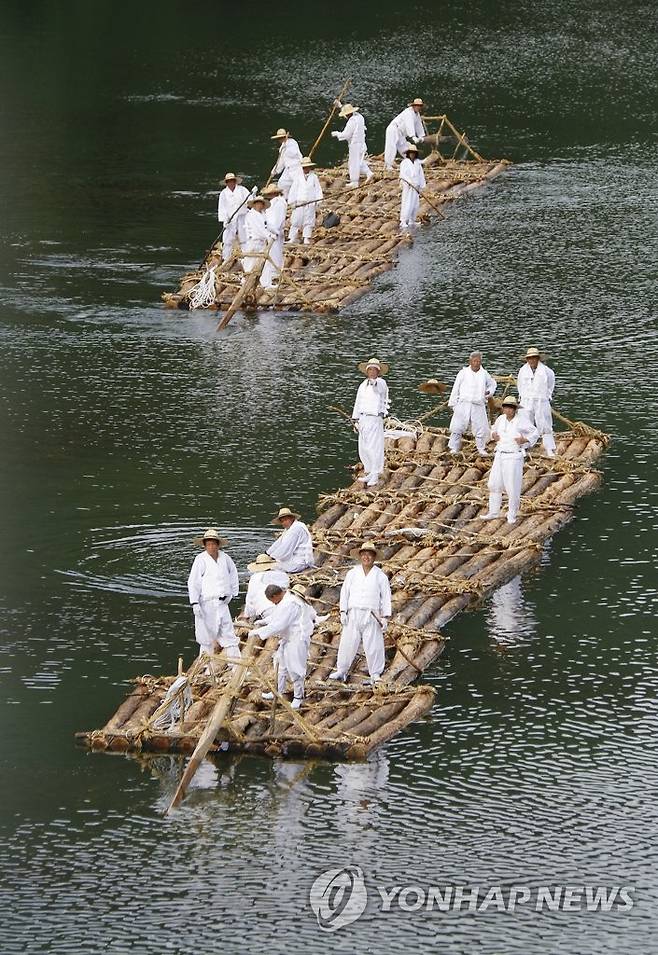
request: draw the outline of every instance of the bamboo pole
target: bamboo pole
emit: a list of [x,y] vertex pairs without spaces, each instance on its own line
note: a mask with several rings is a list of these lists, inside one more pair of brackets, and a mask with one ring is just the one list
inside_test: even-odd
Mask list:
[[[314,154],[322,139],[334,116],[337,108],[334,101],[334,103],[327,119],[316,140],[308,152],[308,156],[312,159]],[[336,99],[336,100],[341,101],[351,85],[351,79],[347,79],[343,85]]]
[[260,259],[259,265],[248,273],[245,277],[244,282],[233,299],[230,306],[217,326],[217,331],[222,330],[227,326],[233,316],[247,296],[256,289],[266,261],[267,261],[271,247],[275,241],[273,237],[268,243],[265,249],[262,253],[255,253],[253,257],[258,255]]

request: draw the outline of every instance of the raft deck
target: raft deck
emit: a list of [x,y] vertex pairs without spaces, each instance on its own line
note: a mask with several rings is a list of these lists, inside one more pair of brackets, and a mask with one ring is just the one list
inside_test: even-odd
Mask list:
[[[431,708],[436,692],[428,684],[412,685],[444,650],[446,639],[441,629],[461,611],[478,607],[494,590],[538,562],[546,541],[573,517],[576,500],[598,488],[602,475],[592,467],[607,444],[607,436],[579,423],[572,430],[557,434],[558,457],[550,460],[535,449],[529,456],[524,471],[521,509],[517,523],[509,525],[504,518],[482,523],[478,518],[488,507],[487,481],[492,459],[478,457],[473,444],[465,439],[463,452],[456,457],[447,451],[448,431],[431,426],[414,435],[386,441],[386,469],[379,483],[371,489],[356,481],[346,488],[319,498],[320,515],[311,527],[319,566],[292,578],[306,586],[306,593],[318,612],[330,617],[315,631],[310,647],[305,705],[296,713],[283,696],[273,703],[262,701],[262,690],[273,688],[276,638],[269,639],[249,661],[245,681],[230,703],[229,714],[209,751],[231,750],[270,756],[297,756],[360,760]],[[77,734],[90,748],[119,751],[192,752],[217,702],[226,695],[230,673],[222,656],[213,657],[213,675],[202,672],[207,662],[196,659],[186,674],[191,697],[168,729],[156,728],[169,707],[162,702],[175,677],[139,676],[131,693],[101,730]],[[367,674],[364,656],[358,656],[347,686],[326,679],[335,666],[340,633],[338,602],[341,583],[364,540],[372,540],[380,550],[379,564],[390,577],[393,597],[393,618],[386,632],[387,662],[381,685],[373,691],[362,684]],[[246,626],[241,632],[244,646]]]
[[[237,254],[222,264],[220,244],[213,248],[200,268],[183,275],[178,292],[163,292],[162,299],[169,308],[189,309],[195,307],[194,290],[209,268],[215,270],[214,297],[200,306],[232,314],[236,308],[273,309],[290,311],[335,312],[350,304],[366,292],[376,277],[394,267],[400,250],[414,243],[412,232],[400,230],[400,185],[398,169],[385,171],[382,155],[367,159],[374,177],[355,189],[348,188],[347,160],[334,168],[316,169],[325,197],[318,205],[317,224],[311,245],[286,245],[284,267],[277,286],[267,289],[257,283],[245,290],[242,283],[243,274]],[[424,118],[438,123],[438,132],[427,136],[426,142],[434,148],[423,162],[427,184],[417,218],[423,223],[442,218],[445,204],[486,185],[510,164],[505,160],[484,160],[470,145],[464,134],[458,132],[445,116]],[[339,215],[340,223],[330,229],[320,225],[331,211]],[[289,209],[286,227],[287,236],[290,214]]]

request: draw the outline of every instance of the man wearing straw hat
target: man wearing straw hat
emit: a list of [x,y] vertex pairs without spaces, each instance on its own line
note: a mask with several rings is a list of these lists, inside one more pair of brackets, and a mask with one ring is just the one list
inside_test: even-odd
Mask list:
[[309,157],[303,157],[301,165],[303,175],[296,177],[291,185],[288,198],[292,209],[288,240],[291,244],[296,242],[298,234],[301,230],[304,244],[310,244],[313,231],[315,226],[317,205],[323,198],[323,192],[317,175],[312,171],[316,166]]
[[385,573],[375,565],[377,551],[374,544],[367,542],[362,545],[359,551],[360,565],[352,568],[346,575],[340,593],[340,610],[342,629],[337,658],[336,670],[329,675],[329,679],[345,681],[362,642],[370,677],[369,683],[373,685],[379,681],[385,666],[384,634],[392,612],[390,583]]
[[420,115],[424,106],[422,99],[416,97],[408,106],[389,123],[386,130],[384,156],[385,168],[389,171],[393,169],[397,152],[402,156],[406,155],[410,139],[413,143],[418,144],[423,141],[426,131]]
[[365,472],[358,480],[369,486],[376,485],[384,469],[384,420],[390,408],[389,390],[383,376],[388,373],[389,365],[372,357],[369,361],[359,363],[358,368],[366,377],[358,389],[352,414],[352,418],[358,431],[358,453]]
[[412,143],[408,145],[405,157],[400,164],[399,176],[401,185],[401,203],[400,224],[402,230],[419,224],[416,219],[420,201],[420,192],[427,186],[422,162],[418,159],[418,147]]
[[515,396],[506,396],[502,402],[502,413],[496,420],[492,429],[492,437],[497,444],[488,483],[490,493],[488,512],[482,516],[482,520],[492,520],[500,517],[503,491],[507,494],[508,500],[507,522],[512,525],[516,522],[520,503],[523,475],[523,463],[526,449],[534,445],[539,437],[537,430],[523,417],[518,414],[518,403]]
[[301,176],[301,169],[302,153],[296,140],[292,138],[286,129],[280,127],[271,139],[279,142],[279,150],[277,159],[270,176],[279,176],[278,183],[284,197],[287,201],[290,188],[296,177]]
[[287,203],[281,192],[280,186],[274,184],[270,184],[263,189],[261,194],[270,202],[265,214],[265,220],[266,226],[274,240],[269,252],[269,256],[263,268],[260,283],[265,288],[271,287],[278,279],[284,263],[284,250],[285,224],[287,209]]
[[[300,708],[304,698],[304,684],[306,675],[310,633],[308,637],[302,600],[296,595],[272,583],[265,589],[265,597],[272,605],[272,611],[268,614],[266,623],[250,631],[249,636],[255,635],[263,641],[273,636],[278,636],[279,643],[274,659],[277,671],[277,692],[282,695],[285,691],[287,678],[293,683],[294,695],[291,705],[295,710]],[[266,700],[273,699],[274,693],[264,692],[261,697]]]
[[358,187],[361,176],[365,176],[367,182],[372,178],[373,174],[365,160],[367,149],[365,135],[366,128],[364,119],[358,106],[347,103],[343,105],[337,99],[336,104],[340,109],[339,116],[348,119],[343,131],[332,131],[331,135],[338,140],[348,142],[348,160],[349,188],[354,188]]
[[462,368],[456,377],[447,405],[454,411],[449,425],[450,435],[448,446],[451,452],[455,454],[460,451],[463,433],[468,429],[473,433],[478,451],[481,457],[487,457],[486,447],[490,434],[486,408],[487,401],[496,391],[497,383],[482,366],[482,354],[478,350],[470,353],[468,366]]
[[278,562],[280,568],[288,573],[299,573],[314,566],[313,542],[309,529],[300,519],[300,515],[287,507],[281,507],[271,523],[277,524],[283,528],[283,532],[267,550],[267,554]]
[[195,557],[187,582],[190,603],[194,612],[196,641],[200,647],[200,653],[212,654],[218,651],[218,647],[226,651],[226,656],[239,658],[241,653],[229,611],[229,602],[239,593],[239,582],[235,564],[229,556],[220,549],[228,543],[221,538],[216,528],[210,526],[199,540],[204,550]]
[[[264,253],[268,243],[273,237],[267,226],[265,215],[265,211],[270,202],[261,194],[255,194],[247,202],[248,210],[245,220],[246,241],[243,250],[245,254],[242,260],[242,266],[245,273],[249,273],[261,263],[261,257]],[[248,253],[258,253],[253,256]]]
[[258,555],[256,560],[246,565],[251,574],[248,584],[243,612],[240,616],[249,620],[253,620],[262,616],[266,616],[273,606],[265,596],[265,589],[271,583],[287,590],[290,582],[288,574],[280,569],[277,560],[264,553]]
[[249,196],[248,190],[240,184],[235,174],[231,172],[227,172],[224,178],[225,187],[220,191],[218,203],[218,221],[223,225],[222,248],[222,260],[226,262],[231,255],[236,238],[237,238],[241,247],[245,245],[246,235],[244,220],[248,210],[246,202]]
[[551,401],[555,385],[555,375],[552,369],[543,362],[540,350],[535,347],[529,347],[525,356],[525,363],[520,369],[517,376],[517,388],[519,393],[520,409],[537,429],[542,438],[542,442],[546,456],[553,458],[556,454],[556,445],[553,429]]

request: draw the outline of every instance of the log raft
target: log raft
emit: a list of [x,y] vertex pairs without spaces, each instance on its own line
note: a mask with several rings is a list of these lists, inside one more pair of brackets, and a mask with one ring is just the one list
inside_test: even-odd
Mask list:
[[[377,276],[394,268],[400,251],[413,243],[413,233],[400,230],[400,187],[398,171],[386,172],[382,155],[368,159],[374,177],[355,189],[348,188],[347,160],[334,168],[316,169],[325,197],[318,207],[317,224],[311,245],[286,245],[284,267],[277,286],[263,289],[259,284],[246,293],[241,282],[244,274],[236,256],[222,264],[221,244],[210,251],[201,267],[184,275],[177,291],[162,293],[166,307],[189,310],[191,293],[210,268],[215,274],[214,300],[206,301],[204,307],[230,315],[237,309],[325,312],[336,312],[353,302],[367,291]],[[464,134],[457,131],[445,116],[425,117],[427,125],[434,121],[439,130],[425,138],[433,150],[423,162],[427,184],[419,209],[418,220],[423,223],[442,218],[442,208],[449,203],[486,185],[502,173],[509,164],[507,160],[485,160],[470,145]],[[338,225],[326,228],[321,224],[331,211],[341,219]]]
[[[518,522],[511,526],[504,518],[483,523],[478,517],[487,510],[490,458],[480,458],[468,439],[457,457],[447,452],[447,430],[421,426],[404,437],[386,440],[386,469],[378,485],[369,489],[356,480],[362,468],[356,466],[352,485],[319,498],[319,515],[312,527],[317,567],[292,577],[305,586],[307,598],[326,619],[314,632],[309,653],[305,703],[299,712],[292,710],[286,697],[279,697],[275,709],[261,694],[273,688],[275,637],[256,650],[237,692],[232,668],[223,657],[195,659],[187,671],[176,712],[164,698],[177,676],[140,676],[115,713],[100,730],[76,734],[78,739],[94,750],[192,753],[221,699],[226,698],[225,717],[209,750],[277,756],[360,760],[431,709],[436,690],[418,680],[442,653],[447,641],[442,629],[461,611],[476,608],[497,588],[537,563],[547,540],[572,519],[577,499],[598,489],[602,476],[593,466],[607,445],[608,437],[578,422],[571,430],[557,434],[558,456],[551,460],[534,448],[524,469],[522,502]],[[346,686],[326,679],[335,666],[340,633],[338,602],[341,583],[364,540],[372,540],[379,549],[379,563],[391,580],[394,613],[386,634],[387,665],[380,685],[374,689],[364,685],[367,674],[364,656],[358,656]],[[238,628],[244,646],[248,627]],[[190,691],[186,706],[181,694]]]

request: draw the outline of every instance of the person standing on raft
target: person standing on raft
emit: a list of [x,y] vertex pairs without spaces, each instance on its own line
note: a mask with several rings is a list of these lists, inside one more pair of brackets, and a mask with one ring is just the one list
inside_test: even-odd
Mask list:
[[280,569],[277,561],[267,554],[259,554],[255,561],[246,565],[251,575],[248,583],[244,608],[240,617],[252,620],[265,615],[272,610],[272,603],[265,598],[265,590],[268,585],[274,584],[285,589],[289,587],[289,575]]
[[[285,691],[287,678],[291,678],[294,694],[291,706],[295,709],[299,709],[303,701],[309,643],[305,635],[304,612],[300,598],[272,583],[265,588],[265,597],[273,606],[272,612],[268,614],[265,625],[249,631],[249,636],[256,636],[263,641],[272,636],[279,637],[279,645],[274,657],[277,670],[277,692],[282,695]],[[263,692],[262,699],[271,700],[275,695],[271,692]]]
[[474,350],[469,357],[469,365],[461,369],[456,378],[447,405],[454,410],[449,426],[450,436],[448,447],[454,455],[460,451],[463,434],[470,426],[480,457],[488,457],[486,446],[490,436],[486,407],[487,400],[496,392],[497,383],[482,366],[482,353]]
[[313,541],[308,527],[300,519],[300,515],[287,507],[283,507],[278,512],[271,523],[278,524],[283,528],[283,532],[267,551],[267,554],[278,562],[281,569],[288,573],[299,573],[314,566]]
[[302,153],[296,140],[292,138],[287,130],[280,127],[271,139],[280,142],[277,160],[271,172],[271,177],[279,176],[278,184],[285,199],[288,200],[289,191],[294,180],[302,175],[301,167]]
[[352,419],[358,431],[358,449],[359,457],[364,468],[364,474],[357,479],[369,486],[374,486],[378,481],[384,469],[384,420],[390,407],[389,390],[383,376],[388,373],[389,365],[372,357],[369,361],[359,363],[358,368],[366,377],[358,389],[352,415]]
[[287,209],[287,203],[281,192],[280,186],[271,183],[262,190],[262,195],[271,201],[265,213],[265,223],[267,228],[274,240],[269,252],[269,259],[265,262],[261,276],[260,283],[264,288],[270,288],[278,279],[284,263],[284,250],[285,224]]
[[537,429],[542,438],[542,442],[546,456],[552,458],[556,457],[556,449],[551,408],[551,401],[555,385],[555,373],[541,360],[542,356],[537,347],[529,347],[524,357],[526,362],[520,369],[517,376],[517,386],[520,403],[520,410]]
[[401,199],[400,225],[403,230],[419,224],[416,219],[420,201],[420,192],[426,187],[426,180],[422,163],[418,157],[418,147],[413,144],[409,144],[405,158],[401,161],[399,174],[402,192]]
[[422,98],[415,98],[407,107],[390,122],[386,129],[384,155],[385,168],[389,171],[393,169],[397,152],[404,157],[408,149],[408,139],[417,145],[423,141],[426,134],[425,128],[420,114],[424,106]]
[[[265,211],[270,202],[261,194],[255,194],[247,203],[249,210],[245,218],[246,243],[243,250],[245,254],[242,260],[243,272],[248,273],[259,266],[268,243],[273,237],[267,226],[265,218]],[[252,256],[248,253],[257,253]]]
[[231,255],[236,239],[242,249],[246,241],[245,218],[248,212],[246,201],[249,196],[248,190],[238,182],[236,175],[231,172],[227,172],[224,178],[225,187],[220,191],[218,203],[218,222],[223,225],[222,246],[222,260],[227,261]]
[[516,522],[520,503],[523,475],[523,463],[526,449],[534,445],[538,439],[539,434],[535,427],[517,413],[518,403],[514,396],[506,396],[502,402],[503,414],[498,417],[493,425],[492,436],[496,443],[493,465],[490,474],[488,484],[490,492],[488,512],[482,516],[482,520],[492,520],[500,517],[503,491],[507,494],[508,500],[507,522],[512,525]]
[[218,653],[218,647],[226,651],[227,657],[240,658],[241,653],[229,610],[229,603],[239,592],[238,574],[233,560],[220,549],[228,542],[221,538],[216,528],[210,526],[199,541],[204,550],[195,557],[187,582],[189,598],[195,617],[195,638],[200,647],[200,655]]
[[339,116],[348,119],[343,131],[332,131],[331,136],[337,139],[348,143],[348,165],[349,183],[348,188],[358,188],[361,175],[365,177],[367,183],[374,175],[365,160],[367,150],[365,134],[366,128],[364,119],[358,107],[348,103],[342,105],[338,99],[333,104],[340,109]]
[[385,667],[384,635],[392,612],[390,583],[385,573],[375,565],[377,551],[374,544],[367,542],[362,545],[359,552],[360,566],[353,567],[346,575],[340,593],[340,613],[342,629],[337,658],[336,670],[329,675],[330,680],[345,681],[362,642],[370,677],[369,684],[374,686],[380,679]]
[[292,209],[288,240],[291,244],[296,242],[298,234],[301,230],[304,244],[310,244],[316,220],[316,212],[318,203],[323,199],[323,192],[317,175],[312,171],[316,166],[309,157],[303,157],[301,165],[303,174],[294,179],[289,192],[289,201]]

